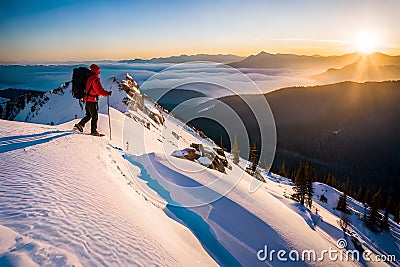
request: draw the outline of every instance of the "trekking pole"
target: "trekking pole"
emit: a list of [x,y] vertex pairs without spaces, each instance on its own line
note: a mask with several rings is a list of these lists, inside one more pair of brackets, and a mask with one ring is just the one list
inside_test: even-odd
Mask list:
[[[111,96],[107,96],[107,100],[108,112],[108,116],[109,128],[110,140],[112,139],[111,130],[111,123],[110,114],[110,110],[109,97]],[[112,91],[112,84],[114,81],[112,81],[110,87],[110,91]],[[115,76],[114,79],[115,80]]]
[[109,97],[108,95],[107,97],[108,112],[108,117],[109,127],[110,141],[111,139],[111,125],[110,112]]

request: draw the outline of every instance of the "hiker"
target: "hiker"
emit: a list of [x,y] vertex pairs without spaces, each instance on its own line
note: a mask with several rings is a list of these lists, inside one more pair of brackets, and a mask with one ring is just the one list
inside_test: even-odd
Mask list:
[[101,84],[100,79],[98,75],[100,74],[100,69],[98,65],[92,64],[90,67],[91,72],[90,76],[87,81],[86,85],[85,94],[82,100],[85,102],[85,109],[86,113],[85,117],[83,117],[79,123],[75,124],[74,129],[83,132],[83,129],[86,123],[91,119],[91,135],[98,136],[104,136],[97,132],[98,110],[98,96],[111,96],[112,91],[105,91]]

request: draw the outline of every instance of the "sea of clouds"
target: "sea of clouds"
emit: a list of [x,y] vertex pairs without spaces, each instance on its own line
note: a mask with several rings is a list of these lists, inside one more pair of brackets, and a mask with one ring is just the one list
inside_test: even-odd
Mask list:
[[[265,69],[256,69],[252,68],[234,69],[228,66],[222,64],[209,62],[195,62],[176,64],[131,63],[103,62],[96,62],[101,68],[101,72],[100,76],[102,80],[124,73],[128,73],[135,79],[145,92],[154,88],[163,88],[170,89],[179,87],[185,89],[199,91],[204,94],[211,97],[219,97],[234,94],[243,94],[264,93],[281,88],[292,86],[303,86],[316,84],[315,80],[311,79],[309,74],[304,71],[294,70],[285,68]],[[71,80],[73,67],[82,66],[88,66],[92,63],[71,63],[67,64],[29,65],[0,65],[0,90],[9,88],[45,91],[51,90],[58,87],[64,83]]]

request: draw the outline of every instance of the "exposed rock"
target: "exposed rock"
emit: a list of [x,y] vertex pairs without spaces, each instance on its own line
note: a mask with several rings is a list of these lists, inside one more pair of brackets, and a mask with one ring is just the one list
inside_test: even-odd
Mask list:
[[187,160],[193,161],[198,159],[202,156],[201,155],[199,152],[192,148],[186,148],[181,150],[176,150],[172,153],[172,157],[173,156],[180,158],[189,159]]
[[218,170],[220,172],[225,173],[225,168],[232,169],[231,165],[228,162],[222,149],[218,148],[205,147],[201,144],[192,143],[189,148],[186,148],[182,150],[177,150],[172,153],[172,156],[198,162],[198,163],[211,169]]
[[197,160],[201,156],[199,152],[194,149],[187,149],[187,154],[183,156],[187,159],[192,161]]

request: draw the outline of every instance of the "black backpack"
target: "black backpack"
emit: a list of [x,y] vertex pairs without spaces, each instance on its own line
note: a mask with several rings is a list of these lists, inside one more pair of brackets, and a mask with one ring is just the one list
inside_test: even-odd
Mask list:
[[85,95],[86,84],[88,79],[91,74],[91,70],[85,67],[79,67],[73,69],[72,82],[72,94],[74,98],[78,99],[82,99]]

